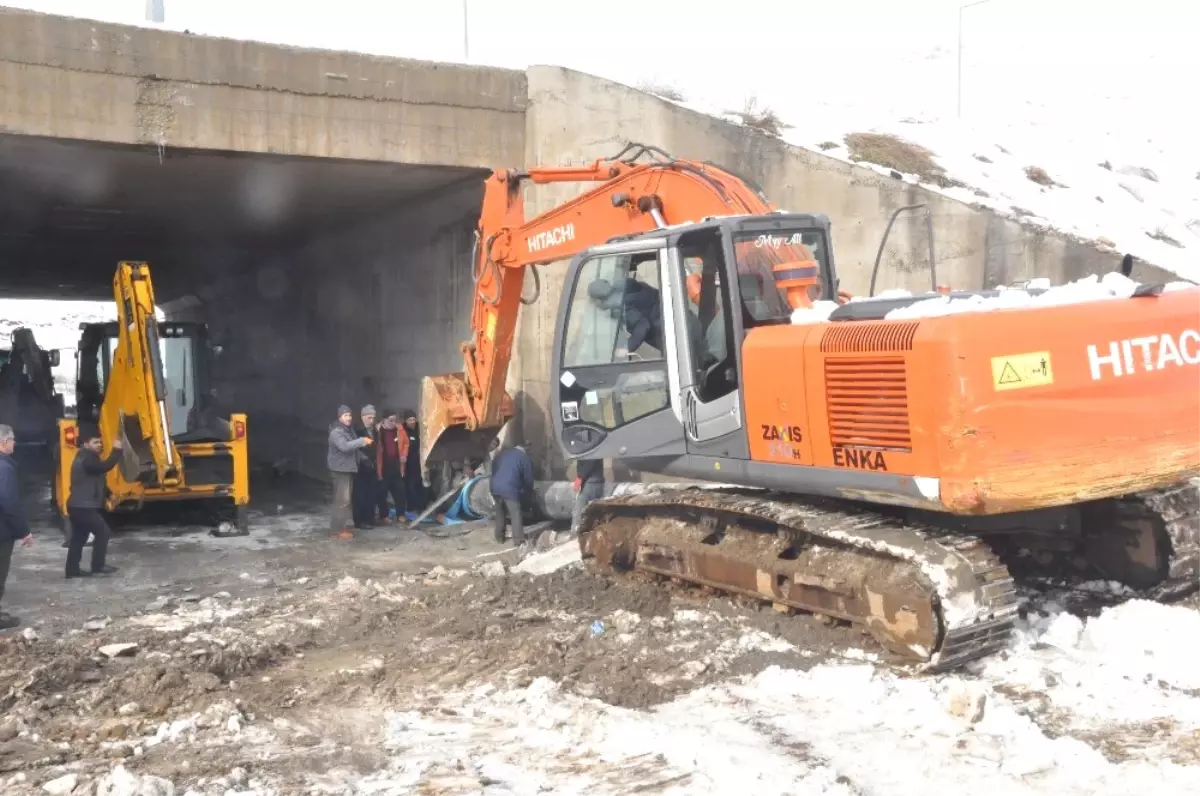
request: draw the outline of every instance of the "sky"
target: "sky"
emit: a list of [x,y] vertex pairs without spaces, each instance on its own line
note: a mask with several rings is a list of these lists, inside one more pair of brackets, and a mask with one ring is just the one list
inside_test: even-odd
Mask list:
[[[962,0],[743,0],[728,9],[691,0],[611,1],[602,4],[556,0],[338,0],[164,0],[167,27],[205,34],[431,60],[464,62],[464,4],[468,9],[469,63],[517,68],[535,64],[557,64],[635,85],[648,81],[673,85],[690,99],[729,109],[741,109],[750,93],[788,118],[802,117],[819,106],[869,106],[873,113],[920,118],[953,118],[956,112],[957,28]],[[1191,109],[1181,107],[1191,75],[1200,74],[1200,48],[1195,47],[1194,31],[1200,29],[1200,5],[1171,0],[1099,3],[1076,0],[989,0],[963,10],[963,115],[974,122],[1018,116],[1062,119],[1076,125],[1146,127],[1149,136],[1190,137],[1190,130],[1169,131],[1161,118],[1186,121]],[[0,0],[13,7],[136,24],[145,19],[145,0]]]

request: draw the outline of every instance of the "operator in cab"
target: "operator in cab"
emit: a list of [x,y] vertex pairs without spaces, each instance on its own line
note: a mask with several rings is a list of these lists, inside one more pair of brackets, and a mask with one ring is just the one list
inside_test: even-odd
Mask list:
[[659,289],[630,277],[622,280],[620,286],[615,286],[605,279],[596,279],[588,285],[588,296],[601,307],[613,311],[622,313],[628,338],[625,348],[618,351],[616,356],[625,357],[637,351],[645,343],[661,353],[663,349],[662,301]]
[[[105,500],[106,475],[120,460],[123,445],[119,438],[112,440],[109,454],[101,459],[103,444],[98,427],[81,427],[81,445],[72,465],[70,479],[70,489],[67,505],[71,529],[66,562],[65,574],[67,579],[112,574],[118,570],[114,567],[106,565],[106,554],[111,532],[101,512]],[[94,538],[90,570],[80,569],[82,552],[90,534]]]

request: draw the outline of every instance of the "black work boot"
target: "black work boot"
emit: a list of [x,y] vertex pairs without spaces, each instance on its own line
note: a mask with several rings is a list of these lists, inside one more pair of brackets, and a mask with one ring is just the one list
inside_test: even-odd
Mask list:
[[0,630],[5,630],[14,628],[20,626],[21,622],[19,618],[0,610]]

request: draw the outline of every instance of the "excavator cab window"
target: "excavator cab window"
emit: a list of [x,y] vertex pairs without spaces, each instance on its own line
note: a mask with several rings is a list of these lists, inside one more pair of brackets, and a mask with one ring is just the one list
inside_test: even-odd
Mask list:
[[664,357],[662,302],[659,286],[657,253],[592,258],[582,266],[567,332],[564,364],[571,363],[573,367],[633,360],[658,360]]
[[791,273],[800,273],[814,282],[807,288],[807,297],[810,302],[831,296],[834,292],[823,287],[831,275],[828,259],[826,237],[821,229],[784,229],[767,232],[736,229],[733,235],[733,246],[741,291],[745,328],[790,322],[792,307],[785,292],[777,286],[777,266],[786,263]]
[[587,423],[610,431],[669,406],[669,400],[659,256],[659,251],[598,255],[581,262],[574,285],[570,287],[570,299],[561,352],[563,418],[565,423]]
[[688,304],[694,306],[694,316],[690,312],[688,333],[698,397],[704,404],[738,389],[736,346],[733,325],[728,308],[732,306],[724,271],[725,260],[722,236],[719,229],[704,229],[682,235],[678,243],[680,260],[684,265],[684,281],[688,288]]

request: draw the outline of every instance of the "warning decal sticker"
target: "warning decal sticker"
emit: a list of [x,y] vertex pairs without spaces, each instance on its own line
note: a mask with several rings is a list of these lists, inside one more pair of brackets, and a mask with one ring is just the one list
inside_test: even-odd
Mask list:
[[1053,384],[1053,373],[1049,351],[993,357],[991,361],[993,386],[995,390],[1011,390]]

